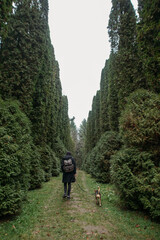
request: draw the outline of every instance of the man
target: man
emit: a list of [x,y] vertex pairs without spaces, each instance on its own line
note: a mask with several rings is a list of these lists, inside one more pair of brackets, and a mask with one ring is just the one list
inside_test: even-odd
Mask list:
[[[74,182],[75,182],[76,168],[76,163],[70,152],[67,152],[65,158],[64,156],[61,163],[61,167],[63,174],[62,181],[64,184],[64,193],[63,198],[67,198],[70,199],[71,187],[71,183]],[[67,188],[67,184],[68,186],[68,191]]]

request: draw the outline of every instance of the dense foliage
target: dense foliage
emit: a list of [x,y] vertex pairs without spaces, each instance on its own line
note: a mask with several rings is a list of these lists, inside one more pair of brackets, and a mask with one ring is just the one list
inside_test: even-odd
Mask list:
[[135,146],[142,150],[146,151],[150,151],[156,156],[157,154],[157,167],[160,155],[160,96],[154,93],[144,90],[139,89],[131,94],[128,99],[127,104],[124,111],[122,112],[120,120],[120,132],[126,146]]
[[[159,20],[160,4],[158,0],[153,0],[152,3],[148,0],[138,0],[138,11],[139,13],[138,20],[130,0],[112,0],[112,6],[108,26],[108,30],[111,46],[111,52],[109,58],[106,62],[101,74],[100,89],[93,98],[92,109],[90,110],[86,124],[86,130],[81,137],[82,141],[80,150],[83,154],[82,166],[89,173],[99,181],[108,182],[113,181],[116,186],[123,204],[133,209],[138,209],[147,211],[153,218],[160,219],[160,193],[160,164],[159,160],[160,156],[160,100],[159,95],[160,91],[159,62]],[[122,145],[120,149],[120,141],[122,141]],[[110,168],[112,173],[110,179]]]
[[139,0],[139,8],[140,20],[141,20],[138,24],[138,40],[139,48],[142,64],[142,70],[145,77],[147,88],[149,90],[156,91],[154,92],[160,93],[160,60],[159,56],[160,46],[159,42],[160,36],[159,37],[160,27],[159,17],[160,11],[160,4],[159,0],[151,0],[153,1],[145,0]]
[[[0,36],[4,35],[2,36],[4,37],[6,35],[7,31],[7,24],[6,24],[12,9],[12,4],[13,0],[4,0],[0,2]],[[1,41],[1,37],[0,39]]]
[[160,215],[160,167],[156,167],[154,163],[154,157],[152,153],[144,151],[141,151],[136,148],[128,148],[124,148],[112,157],[111,164],[111,172],[112,178],[120,194],[120,197],[123,202],[124,206],[134,209],[138,209],[142,210],[142,209],[150,213],[151,216],[158,219]]
[[22,203],[22,201],[25,197],[30,185],[30,171],[31,157],[34,153],[32,149],[32,140],[30,126],[30,122],[26,115],[21,111],[18,103],[14,101],[4,101],[0,98],[0,216],[8,214],[13,214],[17,212]]
[[0,169],[1,173],[0,182],[0,215],[14,214],[19,210],[26,195],[28,190],[40,187],[44,181],[49,181],[52,176],[58,176],[60,169],[60,161],[65,152],[73,146],[73,141],[70,134],[70,124],[68,114],[68,101],[66,96],[62,96],[62,89],[59,74],[59,67],[54,54],[54,49],[51,43],[48,22],[48,0],[19,0],[14,2],[12,10],[12,1],[3,1],[1,11],[0,28],[0,94],[3,100],[0,101],[1,122],[0,126],[1,136],[0,140],[1,144],[1,148]]
[[120,141],[119,137],[118,137],[116,132],[105,132],[87,157],[84,164],[84,169],[87,169],[88,172],[100,182],[104,182],[109,183],[110,181],[110,159],[112,155],[114,155],[117,150],[119,150],[121,144]]
[[120,122],[120,132],[124,141],[124,148],[112,157],[112,179],[115,183],[122,199],[130,207],[137,209],[144,209],[150,213],[152,217],[157,218],[160,214],[160,166],[159,162],[160,152],[160,99],[159,95],[150,92],[146,90],[140,89],[132,93],[128,99],[127,104],[124,111],[122,112]]
[[75,157],[77,157],[76,161],[77,167],[82,168],[82,165],[84,161],[83,161],[85,157],[85,147],[86,131],[87,123],[86,119],[84,119],[81,124],[79,128],[79,130],[77,134],[78,134],[77,148],[76,150],[77,156]]

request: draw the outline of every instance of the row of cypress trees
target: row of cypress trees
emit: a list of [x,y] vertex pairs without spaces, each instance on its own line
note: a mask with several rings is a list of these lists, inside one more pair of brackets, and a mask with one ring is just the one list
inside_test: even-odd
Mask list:
[[17,213],[21,208],[22,202],[26,197],[28,189],[34,189],[40,187],[44,181],[48,181],[51,176],[58,176],[60,167],[60,159],[67,149],[69,149],[74,145],[70,135],[70,124],[68,114],[68,101],[66,96],[62,96],[62,89],[59,74],[59,67],[54,54],[54,49],[51,43],[48,22],[48,0],[22,0],[8,1],[2,1],[1,11],[0,34],[1,39],[0,43],[0,152],[0,216]]
[[83,153],[83,158],[80,160],[84,169],[99,181],[109,183],[111,180],[116,186],[122,203],[132,209],[139,209],[147,211],[153,218],[160,218],[160,136],[160,95],[159,46],[159,18],[160,4],[158,0],[148,1],[150,0],[138,0],[138,9],[139,17],[137,18],[133,7],[130,0],[112,0],[112,6],[108,26],[108,30],[111,46],[111,51],[109,59],[106,62],[101,75],[100,87],[93,99],[92,108],[88,115],[87,124],[84,120],[80,127],[80,142],[82,143],[80,148]]

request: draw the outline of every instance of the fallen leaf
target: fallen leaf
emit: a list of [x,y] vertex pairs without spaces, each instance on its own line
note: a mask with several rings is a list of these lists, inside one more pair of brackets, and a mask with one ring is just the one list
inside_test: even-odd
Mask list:
[[137,228],[141,226],[137,224],[136,227]]

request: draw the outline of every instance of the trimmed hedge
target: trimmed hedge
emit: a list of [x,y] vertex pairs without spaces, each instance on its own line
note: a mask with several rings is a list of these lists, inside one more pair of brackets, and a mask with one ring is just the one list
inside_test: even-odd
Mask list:
[[51,170],[52,176],[58,176],[60,172],[60,161],[56,156],[54,152],[52,152],[52,172]]
[[40,149],[41,161],[41,166],[44,172],[44,181],[49,181],[52,176],[58,176],[60,172],[60,162],[58,158],[57,158],[55,154],[52,150],[48,145],[46,145]]
[[117,150],[119,150],[121,145],[120,138],[118,137],[116,132],[105,132],[100,139],[97,144],[92,150],[90,154],[88,156],[85,165],[85,169],[95,178],[100,182],[110,183],[110,159],[112,155],[116,153]]
[[40,151],[38,147],[37,147],[33,144],[31,145],[32,151],[32,155],[30,156],[31,160],[30,171],[30,190],[31,190],[42,187],[42,182],[46,181],[45,180],[45,174],[43,168],[42,170],[41,161],[41,156],[39,152]]
[[53,164],[52,160],[53,156],[53,152],[49,146],[47,145],[46,145],[40,149],[41,161],[41,165],[44,172],[44,181],[47,181],[45,182],[49,181],[52,175],[52,168]]
[[120,132],[122,137],[124,141],[127,146],[135,146],[140,148],[145,151],[151,150],[155,155],[160,154],[160,96],[146,90],[141,89],[132,93],[129,97],[124,112],[122,112],[120,120]]
[[128,99],[125,109],[122,113],[120,119],[120,134],[124,142],[123,150],[120,151],[112,157],[111,164],[111,173],[113,182],[115,183],[120,194],[120,197],[127,206],[133,209],[143,209],[149,212],[152,218],[160,218],[160,160],[159,162],[160,154],[160,96],[158,95],[143,89],[139,89],[131,94]]
[[4,101],[0,98],[0,216],[10,214],[15,214],[20,208],[23,200],[26,196],[27,191],[30,185],[30,156],[32,151],[31,146],[32,141],[30,127],[30,122],[24,113],[20,109],[18,102],[14,101]]
[[127,148],[117,152],[111,159],[111,174],[112,180],[115,184],[119,192],[122,201],[124,205],[130,208],[135,209],[146,210],[154,218],[160,219],[160,168],[157,168],[154,164],[154,157],[151,153],[145,152],[141,152],[135,148]]

